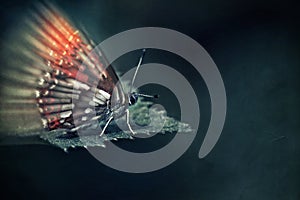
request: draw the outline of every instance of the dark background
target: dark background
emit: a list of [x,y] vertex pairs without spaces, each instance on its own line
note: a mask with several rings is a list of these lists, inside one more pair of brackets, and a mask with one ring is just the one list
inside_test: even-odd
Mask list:
[[[99,42],[117,33],[133,28],[147,26],[155,26],[169,28],[179,31],[193,38],[207,50],[217,65],[223,78],[227,93],[228,107],[226,122],[220,139],[211,153],[203,159],[198,159],[197,155],[209,121],[209,94],[200,76],[193,76],[193,71],[188,68],[182,70],[196,89],[200,98],[201,120],[199,132],[193,144],[183,156],[168,167],[151,173],[141,174],[130,174],[116,171],[103,165],[95,159],[85,149],[76,149],[67,154],[57,148],[47,145],[34,145],[0,146],[1,196],[6,198],[71,199],[91,198],[96,199],[270,199],[300,199],[300,171],[299,78],[299,21],[297,17],[297,7],[291,1],[224,1],[220,0],[204,1],[161,0],[147,1],[87,1],[64,1],[55,3],[77,24],[83,24],[95,41]],[[33,4],[33,1],[21,1],[11,0],[0,3],[1,21],[1,44],[5,43],[9,36],[22,21],[24,15]],[[176,65],[177,61],[170,59],[162,59],[162,63]],[[151,140],[155,146],[160,141]],[[139,141],[129,143],[139,146]],[[156,138],[163,141],[165,136]],[[168,101],[166,97],[161,101]]]

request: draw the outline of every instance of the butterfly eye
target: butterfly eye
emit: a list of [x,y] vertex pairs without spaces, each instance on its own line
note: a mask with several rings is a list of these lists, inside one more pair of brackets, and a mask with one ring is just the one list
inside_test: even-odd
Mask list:
[[138,98],[138,95],[135,93],[131,94],[131,95],[129,99],[129,105],[133,105],[137,102]]
[[107,77],[103,74],[101,74],[102,79],[106,79]]

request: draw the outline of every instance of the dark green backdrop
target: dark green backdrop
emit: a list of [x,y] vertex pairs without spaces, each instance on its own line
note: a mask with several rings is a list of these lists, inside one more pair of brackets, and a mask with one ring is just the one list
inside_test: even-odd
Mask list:
[[[204,1],[161,0],[147,1],[115,1],[88,0],[55,2],[77,24],[83,24],[94,39],[99,42],[110,36],[128,29],[146,26],[156,26],[174,29],[190,36],[200,43],[209,53],[219,68],[225,84],[228,101],[228,111],[225,126],[220,139],[212,152],[203,160],[198,159],[197,154],[209,121],[209,97],[205,85],[200,77],[193,76],[194,72],[187,67],[184,72],[198,92],[202,115],[199,132],[196,139],[186,153],[173,164],[161,170],[145,174],[129,174],[116,171],[103,165],[93,158],[86,150],[80,149],[74,150],[67,154],[52,146],[40,145],[0,146],[1,159],[0,164],[1,195],[7,198],[70,199],[92,198],[97,199],[239,199],[289,199],[293,200],[300,199],[300,172],[299,77],[299,23],[296,6],[288,1],[224,1],[220,0]],[[0,4],[1,24],[0,40],[2,44],[22,19],[22,17],[32,5],[31,1],[6,0]],[[143,146],[141,141],[134,142],[122,141],[123,145]],[[175,60],[162,58],[161,61],[176,66]],[[158,141],[152,140],[148,145],[154,144]]]

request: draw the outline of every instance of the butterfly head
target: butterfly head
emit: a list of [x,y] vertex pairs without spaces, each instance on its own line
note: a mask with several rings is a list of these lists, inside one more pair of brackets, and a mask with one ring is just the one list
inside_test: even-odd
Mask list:
[[138,100],[138,96],[140,96],[136,93],[134,92],[130,94],[129,97],[129,106],[134,105]]

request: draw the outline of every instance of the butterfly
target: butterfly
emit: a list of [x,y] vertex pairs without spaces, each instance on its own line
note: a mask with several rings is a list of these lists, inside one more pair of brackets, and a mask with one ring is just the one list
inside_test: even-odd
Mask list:
[[33,11],[31,20],[26,21],[31,31],[26,37],[31,50],[29,57],[33,60],[28,70],[33,76],[37,77],[37,86],[35,90],[35,98],[42,122],[43,128],[47,130],[66,129],[68,133],[73,133],[81,129],[87,128],[92,125],[101,121],[106,122],[99,135],[102,136],[111,122],[116,119],[126,115],[126,123],[132,135],[136,134],[129,123],[130,115],[128,107],[136,103],[139,96],[157,98],[157,95],[152,96],[132,92],[133,85],[138,70],[142,63],[146,50],[142,49],[142,54],[138,62],[137,68],[131,82],[131,88],[128,94],[124,92],[122,85],[118,84],[119,78],[113,68],[108,62],[101,50],[93,51],[95,47],[94,42],[89,39],[86,33],[75,28],[71,24],[56,8],[49,4],[42,3]]

